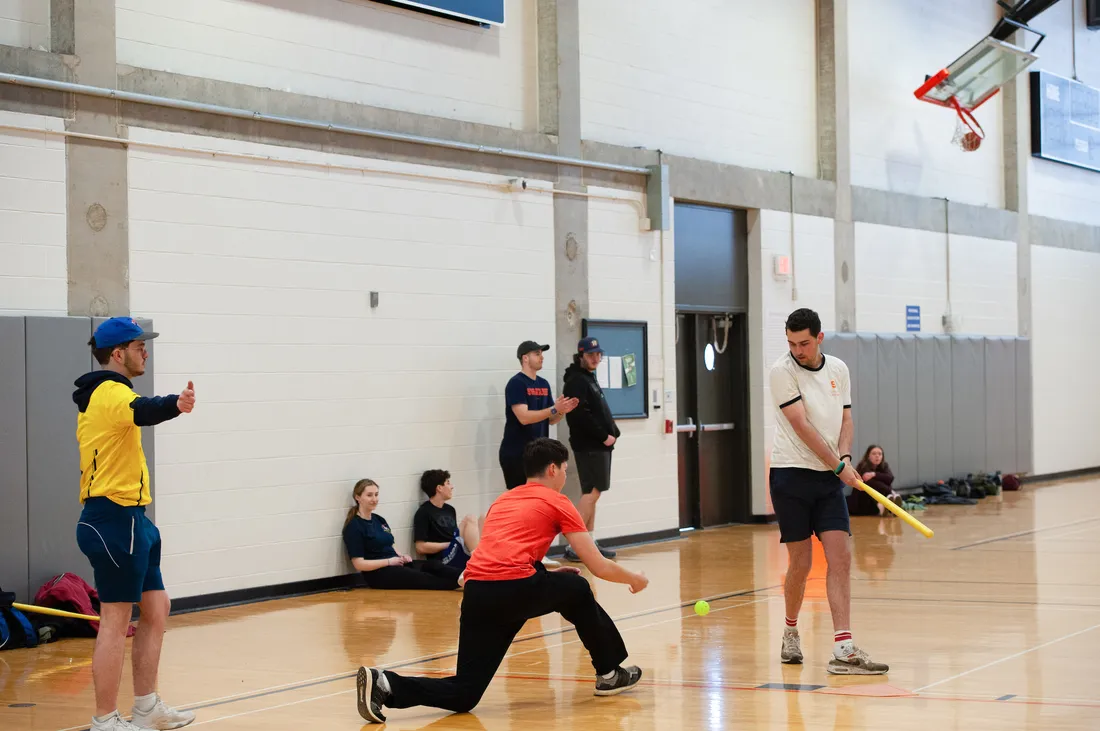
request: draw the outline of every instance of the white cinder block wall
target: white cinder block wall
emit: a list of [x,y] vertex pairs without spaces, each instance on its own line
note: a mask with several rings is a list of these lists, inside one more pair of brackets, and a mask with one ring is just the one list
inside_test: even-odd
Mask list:
[[[1033,66],[1067,78],[1073,78],[1075,71],[1080,81],[1094,88],[1100,88],[1100,33],[1088,30],[1085,24],[1084,2],[1070,3],[1064,2],[1051,8],[1033,21],[1032,25],[1049,34],[1040,49],[1041,58]],[[1029,206],[1032,214],[1100,226],[1100,174],[1066,165],[1032,157],[1029,160]],[[1076,64],[1074,64],[1074,45],[1070,33],[1076,33]],[[1075,23],[1070,23],[1076,11]]]
[[485,29],[379,3],[316,0],[291,10],[294,4],[254,2],[250,0],[117,0],[118,63],[321,97],[512,128],[535,128],[537,113],[537,51],[534,1],[507,0],[505,26]]
[[1100,462],[1100,428],[1094,416],[1100,409],[1100,392],[1069,376],[1070,364],[1092,364],[1096,358],[1095,344],[1089,337],[1082,335],[1096,310],[1097,283],[1100,279],[1100,254],[1034,245],[1032,249],[1033,322],[1034,330],[1032,357],[1035,473],[1044,474],[1098,466]]
[[950,267],[948,259],[948,237],[941,233],[863,223],[855,223],[856,255],[855,259],[857,328],[865,332],[906,332],[906,305],[921,306],[921,333],[945,333],[943,315],[952,313],[955,333],[1015,336],[1018,330],[1016,277],[1017,257],[1015,242],[958,235],[950,235]]
[[61,119],[0,111],[0,125],[41,130],[37,133],[0,129],[0,314],[63,315],[67,313],[67,281],[66,164],[64,138],[46,131],[58,132],[64,128]]
[[705,0],[597,0],[580,2],[582,135],[586,139],[623,145],[663,149],[667,153],[763,169],[792,171],[800,175],[816,176],[816,69],[814,0],[773,0],[765,3],[742,0],[711,1]]
[[[679,527],[677,442],[674,436],[664,434],[664,419],[676,419],[675,403],[665,404],[662,394],[658,411],[653,409],[652,392],[663,394],[665,387],[675,390],[674,253],[672,232],[665,232],[662,258],[661,233],[640,231],[639,208],[629,204],[591,198],[589,209],[589,291],[591,319],[647,321],[648,353],[647,363],[650,410],[649,419],[624,419],[617,422],[622,433],[614,453],[611,490],[600,500],[595,529],[596,538],[639,534]],[[643,195],[590,188],[591,193],[628,197],[644,210],[645,200]],[[562,390],[560,381],[553,385],[557,394]]]
[[0,0],[0,45],[48,50],[50,45],[50,0]]
[[[1100,254],[1045,247],[1041,240],[1032,240],[1033,351],[1034,466],[1036,473],[1051,473],[1100,466],[1100,432],[1090,415],[1096,412],[1098,397],[1094,389],[1080,389],[1066,377],[1067,363],[1090,362],[1096,357],[1088,338],[1081,338],[1081,317],[1096,310],[1096,283],[1100,274]],[[1032,214],[1100,226],[1100,174],[1032,157],[1029,161],[1029,207]],[[1076,33],[1076,74],[1081,81],[1095,88],[1100,87],[1100,34],[1085,28],[1084,3],[1059,3],[1031,22],[1049,35],[1040,48],[1041,57],[1034,67],[1073,79],[1074,70],[1072,33]]]
[[[551,196],[530,191],[520,194],[462,182],[443,182],[170,153],[136,146],[131,150],[130,183],[132,311],[155,319],[158,330],[156,381],[157,393],[174,392],[192,378],[200,404],[193,413],[156,429],[158,523],[166,539],[165,572],[174,595],[183,596],[332,575],[349,570],[339,536],[355,479],[370,476],[381,484],[380,512],[394,528],[398,546],[411,551],[411,517],[421,499],[417,481],[422,470],[439,466],[453,472],[458,513],[483,512],[504,487],[496,458],[504,417],[503,389],[516,368],[515,345],[527,338],[552,343],[554,331],[553,221]],[[130,138],[360,166],[372,161],[134,129]],[[379,167],[500,184],[491,176],[378,162]],[[380,306],[370,309],[369,291],[380,291]],[[550,368],[543,375],[556,384],[560,378]]]
[[1001,12],[993,1],[926,0],[920,3],[855,0],[849,1],[849,25],[851,97],[852,185],[941,198],[978,205],[1003,206],[1003,146],[1001,142],[1001,94],[994,96],[975,112],[987,138],[978,151],[965,153],[951,143],[957,119],[956,112],[917,100],[913,93],[926,79],[966,51],[993,28]]

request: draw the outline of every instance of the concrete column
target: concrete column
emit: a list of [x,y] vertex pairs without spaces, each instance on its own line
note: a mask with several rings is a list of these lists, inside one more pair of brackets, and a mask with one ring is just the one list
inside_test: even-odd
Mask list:
[[[122,145],[67,137],[66,144],[67,172],[67,218],[68,310],[70,315],[112,316],[129,314],[128,267],[128,212],[127,149]],[[50,11],[54,22],[53,43],[63,48],[70,40],[78,62],[73,69],[74,81],[85,84],[117,88],[115,14],[115,0],[82,0],[78,3],[54,0]],[[68,131],[123,138],[117,102],[74,95],[72,117],[65,122]]]
[[835,292],[837,327],[839,332],[854,332],[857,328],[855,300],[855,255],[851,181],[851,155],[848,0],[818,0],[817,8],[818,98],[818,148],[819,167],[822,177],[836,181],[836,206],[834,224]]
[[[1029,97],[1029,74],[1025,71],[1003,87],[1002,92],[1005,198],[1005,208],[1016,212],[1018,336],[1031,337],[1032,330],[1031,267],[1030,222],[1028,192],[1030,151],[1031,141]],[[1018,32],[1013,42],[1019,44],[1026,42],[1022,32]]]
[[[581,157],[579,18],[579,0],[538,0],[539,96],[539,131],[557,136],[557,153],[565,156]],[[581,320],[589,316],[588,253],[588,203],[586,198],[555,195],[554,205],[555,299],[556,322],[554,354],[558,378],[553,386],[555,395],[561,393],[563,372],[571,364],[577,341],[581,336]],[[559,165],[556,184],[558,191],[585,192],[583,169]],[[575,499],[580,495],[573,470],[566,492]],[[558,423],[558,436],[563,442],[568,440],[568,425],[564,420]]]

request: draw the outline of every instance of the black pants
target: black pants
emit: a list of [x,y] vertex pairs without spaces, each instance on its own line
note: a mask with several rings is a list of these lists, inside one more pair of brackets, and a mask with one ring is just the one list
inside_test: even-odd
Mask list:
[[367,572],[361,572],[364,583],[371,588],[376,589],[428,590],[453,590],[458,588],[458,579],[462,570],[436,561],[414,561],[404,566],[389,566]]
[[525,579],[504,581],[467,581],[461,609],[457,675],[446,678],[405,677],[385,671],[392,693],[385,705],[394,708],[429,706],[460,713],[468,712],[477,705],[507,652],[512,641],[528,619],[556,612],[575,626],[580,639],[589,652],[597,674],[605,674],[617,668],[627,657],[625,645],[612,620],[597,602],[586,579],[578,574],[547,572],[538,564],[536,574]]
[[512,456],[508,455],[500,455],[499,460],[504,477],[506,488],[510,490],[526,483],[527,481],[521,455]]

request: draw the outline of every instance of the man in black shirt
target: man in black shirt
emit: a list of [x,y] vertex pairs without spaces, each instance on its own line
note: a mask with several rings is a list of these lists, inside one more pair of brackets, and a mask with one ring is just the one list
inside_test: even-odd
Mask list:
[[558,423],[563,417],[577,406],[577,400],[563,397],[554,402],[549,383],[536,373],[543,368],[544,353],[551,346],[539,344],[533,341],[525,341],[518,347],[517,356],[521,364],[521,371],[510,379],[505,390],[506,401],[504,434],[499,451],[499,459],[507,489],[512,489],[527,482],[521,458],[525,445],[536,439],[549,437],[549,425]]
[[[567,418],[570,445],[574,453],[574,462],[579,479],[582,493],[578,509],[590,533],[594,526],[596,504],[601,494],[609,489],[612,451],[620,434],[595,374],[604,352],[596,338],[586,337],[579,341],[573,364],[568,367],[564,375],[564,395],[578,401],[579,405]],[[616,556],[614,551],[597,546],[606,559]],[[564,556],[574,562],[579,560],[570,547]]]
[[421,490],[430,498],[421,504],[413,518],[415,549],[429,561],[436,561],[462,570],[480,540],[480,522],[472,515],[465,516],[459,525],[454,507],[445,503],[453,497],[454,489],[450,481],[450,474],[447,470],[434,469],[423,472],[421,479]]

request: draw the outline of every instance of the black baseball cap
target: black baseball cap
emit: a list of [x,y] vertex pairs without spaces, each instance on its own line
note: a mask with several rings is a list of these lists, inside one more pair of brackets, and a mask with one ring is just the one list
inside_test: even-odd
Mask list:
[[525,354],[536,351],[540,351],[544,352],[550,350],[550,344],[542,345],[534,341],[527,340],[521,343],[517,350],[517,358],[521,359]]

